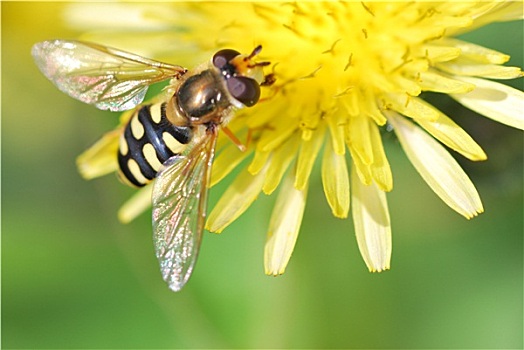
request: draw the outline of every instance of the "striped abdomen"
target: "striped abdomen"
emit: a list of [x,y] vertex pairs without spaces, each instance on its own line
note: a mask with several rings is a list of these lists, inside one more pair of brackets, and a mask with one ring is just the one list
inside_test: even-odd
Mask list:
[[175,126],[166,119],[165,103],[151,105],[143,106],[137,109],[126,126],[124,132],[120,138],[118,155],[119,171],[120,177],[127,183],[134,186],[140,187],[145,185],[155,178],[158,171],[163,163],[174,155],[179,154],[184,150],[191,139],[192,133],[191,127],[187,126]]

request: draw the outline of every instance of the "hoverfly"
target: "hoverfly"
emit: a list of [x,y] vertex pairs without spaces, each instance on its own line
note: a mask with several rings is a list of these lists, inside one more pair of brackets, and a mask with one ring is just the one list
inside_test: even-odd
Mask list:
[[[180,66],[159,62],[126,52],[92,43],[62,40],[53,40],[36,43],[32,49],[32,55],[42,73],[62,91],[74,98],[103,110],[122,111],[134,109],[132,115],[119,136],[117,157],[119,177],[128,185],[141,187],[153,181],[152,202],[153,239],[163,278],[173,291],[179,291],[191,276],[199,251],[206,215],[206,201],[211,169],[218,132],[221,127],[229,137],[240,144],[225,126],[232,117],[234,110],[255,105],[260,98],[260,85],[270,85],[274,80],[272,74],[264,75],[263,68],[270,62],[254,62],[254,57],[259,54],[262,46],[257,46],[250,54],[244,55],[232,49],[224,49],[216,52],[210,61],[190,71]],[[170,79],[164,99],[152,104],[141,104],[149,85]]]

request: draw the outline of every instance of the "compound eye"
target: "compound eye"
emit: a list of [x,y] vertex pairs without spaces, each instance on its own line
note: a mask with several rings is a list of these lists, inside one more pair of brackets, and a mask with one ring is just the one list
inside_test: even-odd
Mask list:
[[213,57],[213,62],[214,66],[220,69],[224,67],[229,61],[240,54],[239,52],[231,49],[225,49],[217,52]]
[[230,94],[237,100],[246,106],[250,107],[254,105],[258,102],[260,95],[260,87],[258,83],[253,79],[246,77],[240,76],[228,78],[227,81],[227,87]]

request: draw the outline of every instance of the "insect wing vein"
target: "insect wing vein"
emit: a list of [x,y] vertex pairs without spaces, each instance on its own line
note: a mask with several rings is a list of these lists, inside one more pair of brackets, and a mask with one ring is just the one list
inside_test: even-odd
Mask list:
[[41,42],[34,45],[32,49],[32,54],[37,65],[44,75],[62,91],[74,98],[86,103],[91,104],[102,110],[121,111],[130,109],[142,102],[149,85],[158,82],[183,75],[186,71],[183,67],[167,64],[115,49],[95,44],[76,41],[54,40]]
[[166,162],[166,166],[158,175],[153,186],[153,238],[157,257],[159,261],[162,275],[172,291],[178,291],[183,287],[190,277],[198,255],[205,222],[207,196],[211,165],[213,159],[216,140],[216,134],[214,131],[197,144],[184,156],[175,156]]

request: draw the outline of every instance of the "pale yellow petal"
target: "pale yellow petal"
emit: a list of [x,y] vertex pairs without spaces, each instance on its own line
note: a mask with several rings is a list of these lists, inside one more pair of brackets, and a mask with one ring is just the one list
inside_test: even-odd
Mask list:
[[422,46],[422,48],[425,52],[425,55],[432,63],[439,62],[449,61],[456,58],[460,56],[461,52],[460,48],[453,47],[453,45],[446,46],[434,45],[427,44]]
[[360,110],[359,99],[360,98],[359,94],[352,89],[348,91],[347,92],[347,93],[340,96],[342,104],[343,104],[346,114],[352,117],[360,114]]
[[76,161],[78,169],[84,179],[91,179],[105,175],[118,170],[118,164],[116,155],[118,150],[121,128],[117,129],[107,133],[91,147],[78,156]]
[[276,189],[289,165],[296,155],[299,144],[299,139],[298,135],[294,135],[281,146],[274,150],[270,160],[266,177],[263,186],[263,192],[268,195],[272,193]]
[[268,161],[269,155],[270,157],[271,152],[267,151],[263,151],[255,150],[255,154],[253,158],[253,159],[248,167],[248,171],[253,175],[255,175],[264,168],[264,167]]
[[327,122],[329,127],[333,149],[335,153],[341,155],[345,154],[344,128],[343,122],[348,122],[343,120],[342,116],[340,114],[336,114],[327,120]]
[[[104,29],[112,29],[116,28],[130,31],[134,31],[138,26],[145,31],[156,30],[167,30],[171,27],[170,22],[165,19],[171,17],[173,20],[182,18],[182,15],[173,9],[160,4],[146,3],[138,4],[108,3],[104,4],[102,8],[85,3],[73,3],[66,7],[64,19],[71,27],[82,30],[93,30],[93,28]],[[162,14],[167,17],[158,16]]]
[[251,147],[244,152],[240,151],[236,145],[230,143],[218,154],[213,163],[210,183],[210,187],[212,187],[223,179],[234,169],[248,156],[252,153],[253,149]]
[[363,99],[361,102],[363,113],[365,115],[372,118],[376,123],[376,124],[381,126],[386,124],[387,120],[384,116],[380,110],[377,105],[376,96],[370,91],[365,91],[363,94]]
[[413,118],[425,119],[434,121],[438,119],[438,112],[433,106],[417,97],[410,96],[406,94],[388,94],[385,96],[387,103],[389,103],[394,110],[406,116]]
[[119,220],[123,223],[129,223],[146,210],[151,206],[152,200],[152,187],[153,189],[152,183],[140,189],[128,200],[124,204],[118,211],[118,216]]
[[307,191],[307,187],[302,190],[298,190],[294,187],[293,180],[293,173],[289,172],[282,184],[274,207],[269,226],[267,238],[264,251],[264,257],[265,273],[268,275],[280,275],[284,272],[293,251],[299,232],[306,203]]
[[312,168],[324,139],[325,128],[324,123],[321,123],[318,128],[314,132],[314,136],[308,141],[302,141],[298,158],[297,163],[295,186],[298,190],[304,190],[308,182]]
[[388,120],[392,124],[404,150],[410,161],[425,181],[440,198],[449,206],[460,214],[469,219],[483,212],[482,204],[479,196],[472,182],[452,156],[446,150],[442,145],[421,129],[407,119],[392,112],[388,112]]
[[262,151],[269,151],[275,148],[284,142],[296,130],[297,126],[297,119],[289,117],[285,117],[278,120],[280,122],[268,129],[263,131],[262,135],[257,144],[257,148]]
[[464,93],[472,91],[475,87],[474,85],[459,80],[448,78],[438,73],[429,71],[427,72],[421,72],[420,74],[419,83],[422,89],[426,91],[431,91],[445,93]]
[[450,27],[469,27],[472,23],[473,22],[471,18],[472,17],[466,16],[447,15],[443,15],[438,17],[435,19],[434,24],[437,28],[441,26]]
[[333,149],[331,139],[325,145],[324,154],[322,160],[322,168],[321,172],[324,191],[326,198],[334,216],[340,218],[346,218],[348,214],[350,202],[349,183],[349,177],[345,155],[336,154]]
[[255,175],[250,174],[246,169],[242,171],[228,188],[210,213],[206,223],[206,227],[209,231],[219,233],[249,208],[249,207],[258,196],[261,191],[265,176],[267,167]]
[[411,96],[418,96],[422,92],[421,87],[416,81],[411,78],[407,78],[400,74],[396,74],[389,77],[390,81],[394,83],[397,91],[401,91]]
[[387,158],[384,150],[380,134],[378,128],[375,124],[370,122],[369,126],[371,146],[373,153],[373,162],[370,166],[370,171],[374,181],[382,191],[391,191],[393,187],[393,179],[391,169]]
[[493,79],[514,79],[522,76],[522,72],[520,68],[516,67],[510,67],[491,64],[477,64],[465,59],[458,59],[453,61],[437,64],[436,67],[441,70],[450,74],[465,76],[476,76]]
[[380,272],[390,268],[391,253],[392,249],[391,228],[388,206],[385,193],[377,188],[375,184],[367,186],[357,179],[353,165],[352,170],[352,194],[351,199],[353,204],[352,213],[357,241],[360,252],[368,268],[372,272]]
[[360,158],[353,149],[352,147],[348,146],[353,162],[353,167],[355,170],[361,182],[366,185],[370,185],[372,182],[372,176],[370,171],[369,166],[363,163]]
[[356,155],[357,155],[364,164],[368,165],[373,162],[373,155],[371,145],[369,130],[369,118],[362,116],[356,116],[351,118],[346,130],[348,138],[347,142],[349,147],[351,147]]
[[478,113],[501,123],[520,129],[524,129],[524,93],[521,91],[500,83],[477,78],[465,77],[460,77],[459,79],[476,85],[475,90],[466,94],[452,94],[451,96],[464,106]]
[[439,42],[445,45],[452,46],[458,49],[460,49],[461,55],[467,58],[481,63],[502,64],[509,60],[510,56],[499,52],[494,50],[489,49],[482,46],[471,43],[457,39],[453,38],[442,38]]
[[522,1],[502,1],[498,2],[492,2],[480,3],[479,11],[475,14],[473,14],[474,20],[473,24],[469,27],[456,30],[450,30],[448,34],[456,36],[455,35],[471,31],[491,23],[516,20],[523,18],[523,10]]
[[428,131],[431,135],[450,148],[458,152],[468,158],[475,161],[484,160],[488,158],[480,146],[459,126],[452,120],[442,113],[440,113],[438,118],[435,122],[424,120],[416,120],[422,127]]

